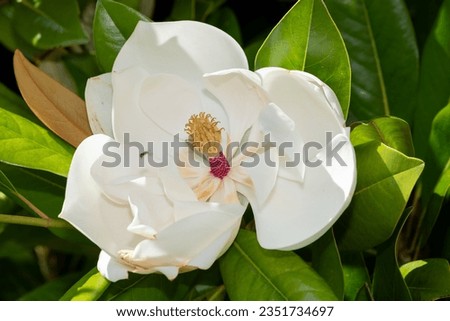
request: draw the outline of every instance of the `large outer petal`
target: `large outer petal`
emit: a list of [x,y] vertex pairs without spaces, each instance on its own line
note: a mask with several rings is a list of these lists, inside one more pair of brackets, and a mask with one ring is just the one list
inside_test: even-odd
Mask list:
[[102,154],[102,149],[105,144],[112,141],[110,137],[100,134],[88,137],[80,144],[75,153],[73,158],[68,177],[65,199],[62,210],[59,216],[68,221],[101,248],[111,256],[115,256],[118,251],[127,248],[134,248],[142,239],[131,233],[124,232],[125,228],[132,222],[132,214],[128,204],[119,204],[110,200],[102,191],[94,180],[91,175],[91,167]]
[[326,136],[326,132],[330,132],[333,137],[338,134],[346,132],[343,122],[342,113],[339,115],[337,106],[339,106],[336,97],[330,94],[326,95],[331,89],[318,79],[310,74],[299,71],[292,71],[280,68],[269,67],[255,71],[262,77],[262,86],[269,94],[269,99],[284,111],[295,124],[295,132],[301,137],[301,141],[305,144],[309,142],[317,142],[323,147],[327,145]]
[[[257,71],[263,79],[263,86],[267,91],[271,100],[287,114],[295,123],[295,131],[301,141],[305,144],[312,142],[323,147],[307,156],[314,164],[305,167],[304,181],[293,180],[286,177],[287,171],[280,172],[271,194],[264,204],[252,202],[255,217],[258,240],[263,247],[271,249],[295,249],[308,245],[320,237],[338,218],[350,202],[356,184],[356,171],[354,150],[349,140],[342,116],[337,109],[339,105],[331,91],[326,85],[316,78],[306,73],[295,71],[289,71],[279,68],[267,68]],[[328,163],[326,153],[342,142],[343,146],[338,153],[345,164],[341,164],[335,160]],[[331,140],[327,139],[327,132]]]
[[245,54],[237,42],[223,31],[210,25],[193,21],[178,21],[176,22],[139,22],[133,33],[124,45],[118,55],[113,66],[113,71],[120,71],[135,66],[143,68],[153,75],[162,73],[178,75],[187,80],[196,83],[200,83],[203,74],[231,68],[238,68],[249,69]]
[[[176,206],[176,211],[182,211],[186,208],[195,213],[174,223],[158,234],[154,240],[145,240],[140,243],[133,252],[128,252],[124,258],[129,264],[138,266],[137,273],[148,273],[148,271],[161,271],[157,268],[171,266],[183,269],[198,268],[205,269],[209,268],[220,255],[229,247],[236,236],[245,207],[237,204],[229,205],[221,205],[217,203],[210,203],[196,202],[194,203],[181,203]],[[166,275],[170,278],[175,276]]]

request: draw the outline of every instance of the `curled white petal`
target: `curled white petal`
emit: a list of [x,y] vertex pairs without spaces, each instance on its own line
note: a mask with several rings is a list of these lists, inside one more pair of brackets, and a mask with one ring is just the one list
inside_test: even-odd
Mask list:
[[128,271],[127,267],[105,252],[101,251],[98,259],[97,268],[101,274],[103,276],[110,281],[113,282],[128,278]]
[[112,93],[111,74],[107,73],[88,79],[85,92],[85,98],[88,118],[91,129],[94,134],[105,134],[113,138],[112,121]]
[[262,79],[262,85],[272,101],[281,111],[276,108],[268,109],[266,115],[263,113],[260,119],[261,128],[272,133],[276,141],[291,140],[296,147],[293,151],[301,155],[304,169],[303,180],[291,179],[296,172],[295,167],[281,166],[274,188],[264,204],[251,203],[254,211],[258,240],[264,248],[290,250],[308,245],[323,235],[339,217],[349,204],[355,187],[356,175],[354,150],[349,140],[347,128],[343,125],[345,122],[336,97],[329,87],[315,77],[303,72],[285,70],[281,68],[265,68],[257,71]]
[[123,228],[129,225],[132,219],[132,214],[128,206],[116,203],[106,196],[91,175],[91,168],[93,165],[102,154],[102,149],[105,144],[112,141],[110,137],[101,134],[97,134],[89,137],[82,142],[75,152],[69,172],[66,190],[65,200],[59,217],[68,221],[101,248],[111,255],[125,247],[133,247],[142,239],[130,233],[123,233]]

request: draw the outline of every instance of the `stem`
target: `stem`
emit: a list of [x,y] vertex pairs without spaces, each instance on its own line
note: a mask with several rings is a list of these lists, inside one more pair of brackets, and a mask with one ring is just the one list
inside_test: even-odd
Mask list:
[[14,215],[0,214],[0,223],[4,223],[24,225],[35,226],[39,227],[52,228],[73,228],[70,224],[60,219],[53,219],[47,218],[49,219],[30,217],[26,216]]

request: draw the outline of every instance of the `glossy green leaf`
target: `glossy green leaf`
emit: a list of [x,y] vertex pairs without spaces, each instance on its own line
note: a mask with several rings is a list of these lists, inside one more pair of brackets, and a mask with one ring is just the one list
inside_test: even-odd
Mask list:
[[425,245],[438,219],[440,212],[444,215],[447,214],[441,211],[445,201],[448,197],[450,189],[450,159],[446,167],[438,181],[433,191],[433,192],[428,200],[426,208],[424,212],[424,216],[419,229],[418,228],[419,238],[419,246],[422,247]]
[[242,44],[242,37],[238,19],[235,14],[229,7],[224,7],[215,11],[210,15],[206,21],[206,23],[213,25],[224,31],[234,38],[238,43]]
[[25,168],[0,163],[0,189],[12,198],[19,204],[31,212],[36,212],[36,208],[50,217],[55,218],[60,212],[64,198],[65,188],[65,179],[59,176],[46,172],[33,170]]
[[14,22],[15,5],[12,3],[2,3],[0,6],[0,43],[11,51],[13,51],[18,48],[28,56],[37,55],[40,51],[29,44],[19,36],[17,34]]
[[31,111],[28,107],[24,100],[5,86],[0,82],[0,108],[1,108],[18,115],[28,119],[38,124],[42,124],[37,118]]
[[[18,204],[30,213],[40,216],[46,215],[51,218],[56,218],[61,210],[64,199],[66,181],[63,177],[46,172],[19,167],[6,164],[0,162],[0,191],[2,191]],[[66,229],[56,228],[50,230],[56,235],[64,239],[83,244],[92,244],[87,238],[75,229]]]
[[[17,206],[15,202],[9,197],[7,195],[0,191],[0,213],[5,214],[10,214],[14,212],[17,208]],[[0,186],[1,184],[1,171],[0,173]],[[1,186],[0,189],[1,191]]]
[[344,115],[347,115],[350,97],[350,81],[351,75],[349,59],[343,40],[327,9],[322,0],[299,0],[281,20],[271,32],[261,47],[256,57],[255,64],[255,69],[272,66],[282,67],[288,69],[304,70],[317,76],[334,90],[340,102]]
[[450,150],[448,146],[450,139],[450,103],[438,113],[434,119],[432,125],[429,142],[429,152],[426,156],[426,166],[422,180],[422,202],[426,205],[419,231],[420,245],[424,246],[441,212],[441,208],[446,197],[447,192],[450,188]]
[[435,300],[450,297],[450,267],[448,261],[444,259],[428,259],[424,260],[420,260],[407,263],[400,268],[400,270],[408,286],[414,300]]
[[3,109],[0,108],[0,161],[11,164],[34,169],[48,171],[61,176],[66,176],[70,165],[74,149],[48,130],[43,128],[27,119]]
[[324,280],[306,263],[295,253],[287,251],[273,251],[262,249],[258,243],[254,231],[241,230],[232,246],[220,260],[221,272],[228,295],[231,300],[336,300],[336,296]]
[[143,1],[141,0],[117,0],[117,2],[119,2],[123,4],[136,10],[138,10],[141,2]]
[[358,125],[353,129],[352,138],[352,144],[355,146],[374,141],[382,143],[399,151],[408,156],[414,156],[414,147],[409,126],[408,123],[401,119],[394,117],[382,117],[371,120],[367,123],[365,123]]
[[371,282],[368,270],[366,266],[364,258],[362,253],[356,252],[341,252],[342,267],[344,275],[344,300],[348,301],[363,300],[371,300],[371,291],[370,293],[371,286]]
[[333,291],[337,298],[341,300],[344,298],[344,276],[340,256],[334,236],[333,230],[331,229],[311,245],[312,255],[312,266],[322,278],[326,281]]
[[69,289],[60,299],[60,301],[95,301],[104,293],[111,283],[106,279],[94,268],[84,276]]
[[51,49],[57,47],[62,47],[87,43],[89,39],[83,30],[80,22],[78,4],[76,0],[67,0],[63,1],[57,0],[44,0],[38,1],[26,0],[16,1],[16,4],[13,22],[17,33],[30,44],[39,49]]
[[[407,156],[402,153],[375,140],[370,142],[355,146],[357,162],[357,186],[351,203],[346,211],[337,223],[335,230],[339,247],[348,250],[363,250],[371,248],[387,240],[393,232],[410,196],[412,190],[424,167],[423,161]],[[360,132],[352,132],[351,138],[356,140],[355,135],[360,135]]]
[[450,0],[444,0],[435,24],[426,42],[421,62],[421,69],[418,99],[418,107],[415,113],[413,137],[414,139],[418,156],[424,158],[428,151],[428,141],[431,129],[433,119],[442,108],[448,104],[450,91],[450,53],[450,18]]
[[74,81],[76,86],[78,96],[84,97],[85,90],[87,79],[91,77],[95,76],[101,73],[97,65],[95,56],[91,55],[71,55],[63,57],[63,62]]
[[148,21],[148,18],[139,12],[121,3],[110,0],[99,0],[97,3],[93,25],[94,41],[98,65],[102,71],[107,72],[111,71],[115,59],[119,51],[134,29],[139,20]]
[[81,276],[77,273],[75,274],[70,274],[50,281],[38,287],[27,293],[19,298],[20,301],[55,301],[59,299]]
[[405,282],[399,269],[397,258],[397,244],[400,232],[406,220],[411,212],[411,209],[406,209],[395,230],[391,237],[377,248],[377,253],[373,277],[373,295],[376,300],[400,300],[404,301],[412,299],[411,294]]
[[220,6],[226,2],[226,0],[175,0],[172,9],[169,20],[194,20],[206,22],[211,14],[215,13]]
[[418,80],[419,59],[415,36],[407,8],[402,0],[324,0],[343,37],[350,57],[352,72],[352,81],[350,119],[355,120],[366,120],[385,115],[395,115],[409,122],[412,118],[415,105]]
[[[439,171],[441,171],[445,168],[447,164],[450,159],[450,150],[449,146],[450,138],[450,101],[435,117],[433,121],[429,140],[431,149],[433,156],[436,161]],[[450,86],[449,88],[449,95],[450,93]]]
[[123,280],[113,283],[107,291],[102,295],[101,300],[130,301],[155,301],[178,300],[186,300],[195,284],[196,279],[201,272],[197,271],[181,274],[173,281],[169,281],[164,275],[158,274],[141,275],[135,274],[130,274],[128,280]]
[[7,48],[12,51],[16,48],[16,42],[14,33],[13,28],[13,24],[12,19],[14,12],[14,7],[11,3],[6,5],[0,5],[0,30],[3,30],[0,34],[0,43],[4,45]]

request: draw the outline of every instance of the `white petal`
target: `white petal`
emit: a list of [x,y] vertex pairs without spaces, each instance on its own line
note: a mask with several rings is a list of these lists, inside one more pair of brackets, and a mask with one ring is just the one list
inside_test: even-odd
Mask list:
[[265,203],[273,189],[276,181],[279,167],[279,163],[278,152],[273,148],[268,148],[259,153],[254,155],[243,160],[239,170],[251,178],[252,185],[250,189],[242,185],[238,185],[238,190],[248,198],[252,205],[259,206]]
[[231,142],[235,142],[240,143],[246,131],[255,123],[258,118],[259,113],[269,102],[265,92],[260,85],[260,78],[254,73],[250,71],[242,69],[231,69],[205,75],[205,86],[221,103],[228,117],[228,124],[229,128],[226,129],[231,138]]
[[102,147],[104,154],[100,155],[91,168],[91,176],[97,183],[105,194],[114,201],[123,204],[128,203],[128,199],[131,190],[138,189],[146,189],[153,193],[162,195],[164,193],[160,183],[156,179],[157,173],[157,169],[153,168],[147,164],[145,157],[141,156],[142,151],[134,146],[130,146],[122,143],[114,142],[109,142]]
[[142,188],[131,192],[129,199],[134,218],[130,225],[127,227],[128,231],[135,233],[144,237],[152,239],[157,237],[158,232],[163,230],[173,223],[175,219],[172,205],[165,195],[156,195],[150,192],[146,189]]
[[295,70],[290,72],[298,75],[298,77],[303,78],[308,81],[322,91],[330,106],[336,114],[338,120],[342,121],[341,125],[345,127],[345,121],[341,106],[337,97],[333,90],[327,85],[323,82],[317,77],[313,75],[306,72],[300,71]]
[[254,212],[258,239],[262,247],[270,249],[276,249],[289,250],[301,248],[311,243],[324,234],[339,217],[348,205],[355,186],[355,166],[349,163],[349,166],[342,166],[334,164],[331,168],[323,164],[317,167],[307,167],[304,182],[300,183],[279,177],[271,194],[265,204],[259,208],[252,205]]
[[113,258],[105,252],[101,251],[98,259],[97,268],[102,275],[103,276],[110,281],[113,282],[128,278],[128,270],[126,266],[120,263],[114,258]]
[[[334,183],[340,187],[343,190],[346,201],[343,205],[345,209],[351,200],[356,184],[356,165],[355,152],[349,137],[345,134],[339,134],[334,137],[325,150],[323,150],[316,156],[325,165],[325,169],[329,174]],[[336,150],[336,155],[332,154],[332,150]]]
[[[133,262],[137,265],[151,269],[157,266],[168,266],[175,265],[179,267],[187,266],[191,266],[190,261],[195,259],[194,263],[199,264],[195,267],[204,268],[208,268],[228,247],[236,235],[236,231],[245,208],[239,205],[222,207],[218,204],[212,203],[204,203],[203,212],[199,212],[186,218],[176,222],[163,231],[159,233],[156,239],[143,241],[136,248],[133,254]],[[203,203],[197,202],[197,206]]]
[[141,89],[139,101],[139,105],[143,112],[148,118],[152,119],[154,123],[169,133],[175,135],[179,133],[183,133],[186,124],[191,115],[196,114],[202,111],[202,103],[199,90],[191,84],[179,76],[166,74],[158,74],[156,75],[147,77],[143,83]]
[[85,95],[86,105],[89,123],[93,133],[96,134],[104,134],[113,137],[112,122],[112,99],[113,95],[112,92],[111,73],[107,73],[88,79],[86,86]]
[[240,220],[237,220],[234,227],[231,228],[221,235],[215,240],[206,248],[201,251],[200,254],[189,261],[189,266],[197,267],[201,269],[208,269],[213,264],[215,260],[214,258],[217,258],[224,254],[229,247],[230,247],[237,235],[240,227]]
[[163,274],[170,280],[174,280],[177,276],[179,272],[179,268],[178,267],[170,266],[161,266],[155,268],[155,271],[159,272]]
[[329,102],[330,97],[326,95],[321,87],[311,81],[311,77],[305,75],[306,73],[295,71],[291,71],[280,68],[269,67],[258,70],[257,73],[261,76],[263,87],[268,93],[271,100],[289,116],[295,123],[295,130],[302,139],[304,144],[313,143],[317,143],[324,148],[326,145],[326,132],[330,132],[334,136],[340,133],[346,133],[343,125],[343,118],[338,117],[336,112]]
[[189,202],[196,201],[197,199],[194,193],[187,183],[185,179],[182,178],[177,168],[170,167],[166,167],[158,171],[158,174],[164,187],[165,193],[170,200],[175,201],[180,201]]
[[[291,163],[296,162],[297,159],[300,160],[301,152],[303,148],[303,143],[301,137],[296,129],[296,124],[286,113],[273,103],[270,103],[267,107],[263,109],[259,116],[259,125],[263,133],[269,136],[265,136],[265,140],[269,139],[270,143],[276,143],[276,149],[284,161],[280,165],[280,167],[285,169],[287,162]],[[302,182],[304,178],[305,166],[303,162],[299,161],[296,167],[291,167],[291,171],[283,171],[289,179],[295,180]]]
[[113,141],[111,138],[105,135],[98,134],[89,137],[82,142],[75,152],[69,172],[64,203],[62,210],[59,216],[68,221],[97,245],[102,249],[114,256],[120,249],[134,247],[141,239],[126,231],[126,227],[131,223],[132,216],[128,205],[121,205],[114,202],[107,198],[94,180],[91,175],[91,167],[97,160],[102,153],[103,144]]
[[143,151],[150,152],[152,157],[158,162],[162,159],[162,146],[163,142],[171,142],[174,137],[164,130],[149,118],[140,106],[143,87],[150,74],[141,69],[137,68],[133,68],[120,72],[112,73],[112,81],[114,90],[113,95],[113,129],[115,139],[121,143],[125,143],[136,148],[141,148]]
[[[229,203],[240,203],[236,188],[234,181],[230,178],[228,177],[224,177],[220,182],[220,183],[217,189],[211,197],[209,201],[228,204]],[[221,179],[215,178],[219,180]]]
[[197,83],[201,83],[202,74],[230,68],[248,68],[246,57],[242,49],[234,39],[221,30],[208,24],[192,21],[179,21],[177,22],[139,22],[136,28],[119,53],[114,63],[113,70],[118,71],[137,66],[144,68],[151,74],[165,73],[178,75],[187,80]]

